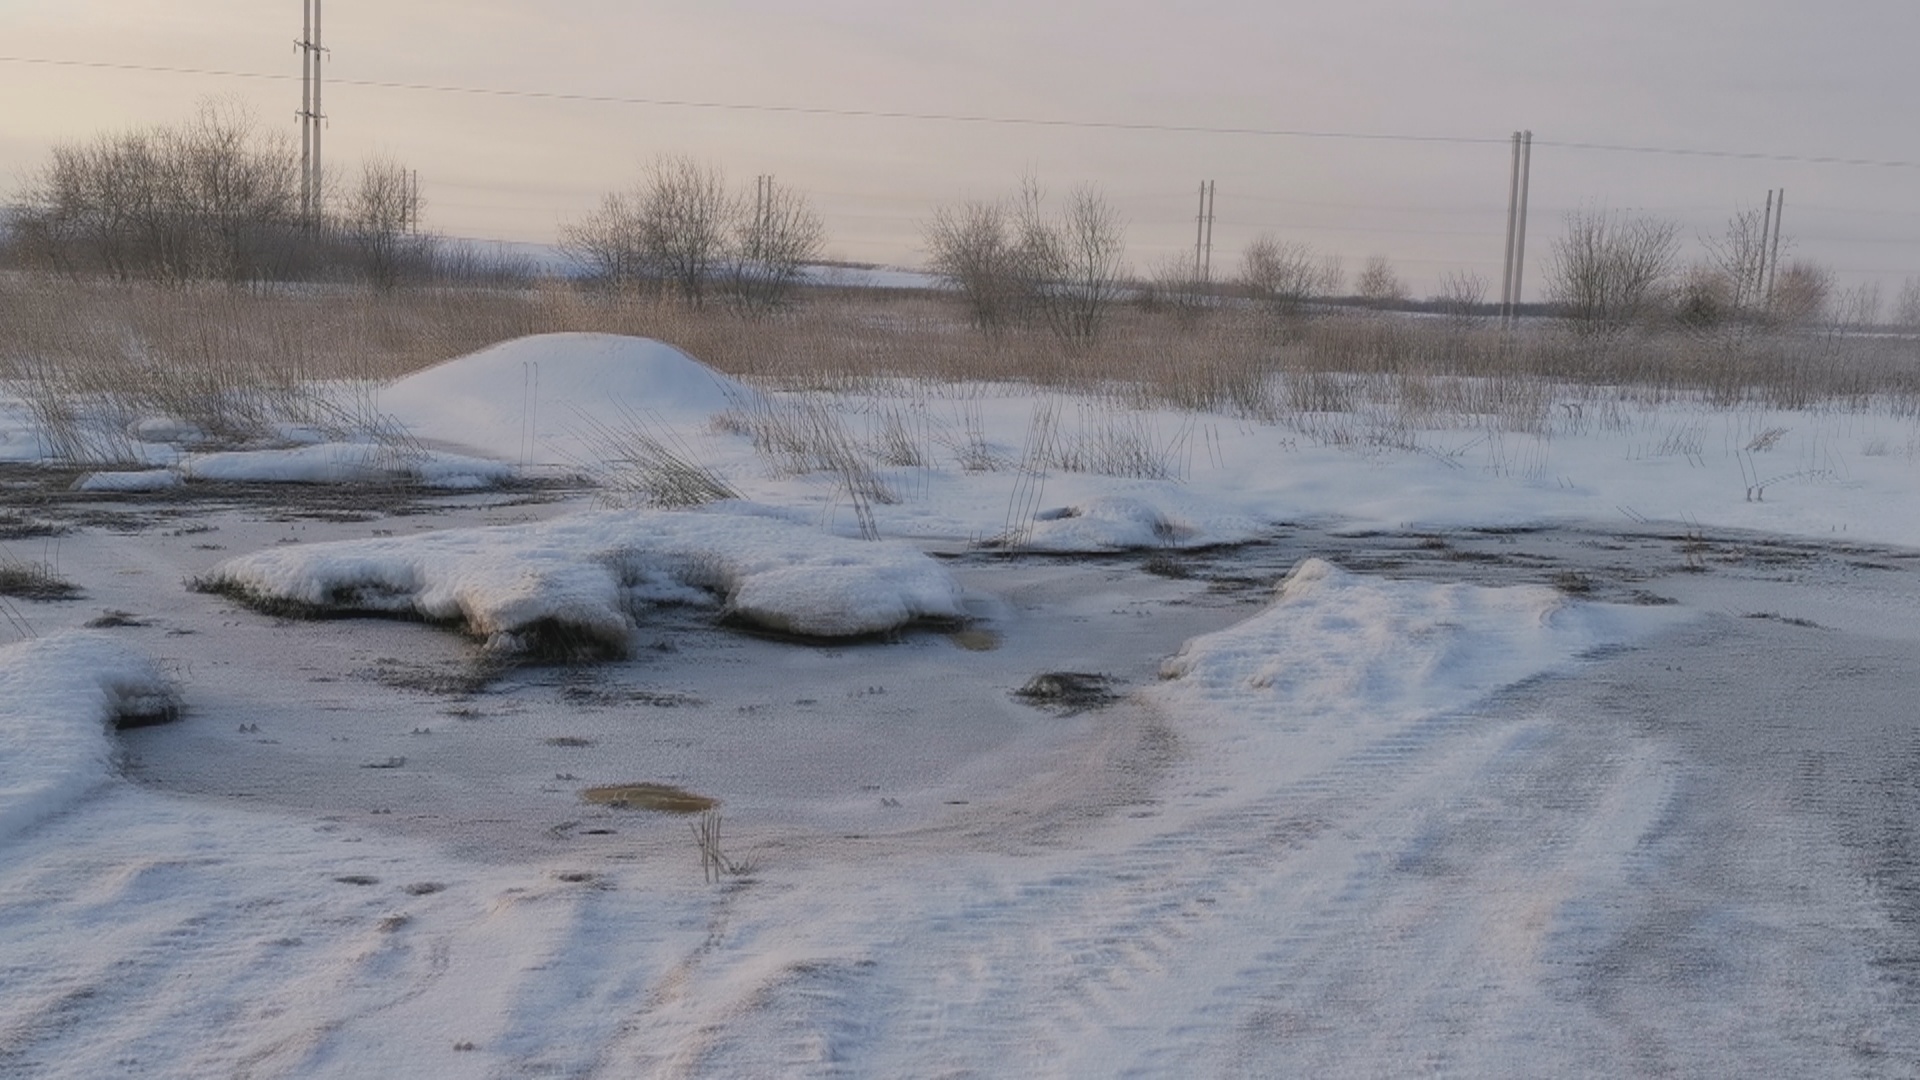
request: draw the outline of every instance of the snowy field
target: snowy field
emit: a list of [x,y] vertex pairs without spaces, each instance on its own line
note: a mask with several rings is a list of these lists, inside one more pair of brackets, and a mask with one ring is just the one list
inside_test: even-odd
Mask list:
[[173,417],[115,418],[85,440],[117,460],[62,462],[24,392],[0,405],[0,580],[78,589],[0,598],[0,1076],[1917,1076],[1920,1059],[1920,426],[1890,407],[1785,411],[1567,394],[1542,430],[1459,416],[1420,430],[1359,413],[1265,423],[991,385],[872,385],[855,394],[754,389],[653,341],[553,334],[500,344],[361,395],[378,437],[288,426],[274,446],[218,447]]

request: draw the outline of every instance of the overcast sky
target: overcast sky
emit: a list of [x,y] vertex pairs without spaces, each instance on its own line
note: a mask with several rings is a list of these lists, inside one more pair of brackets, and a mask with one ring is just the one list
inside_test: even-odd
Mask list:
[[[1343,256],[1349,269],[1384,254],[1422,294],[1448,269],[1472,269],[1499,285],[1512,130],[1534,131],[1527,295],[1536,296],[1564,213],[1582,207],[1648,211],[1680,221],[1689,243],[1783,186],[1794,253],[1829,264],[1845,283],[1880,281],[1891,299],[1903,277],[1920,274],[1920,4],[1912,0],[1545,0],[1196,0],[1183,4],[1129,0],[864,0],[648,2],[644,0],[325,0],[327,163],[340,176],[381,152],[420,170],[429,227],[453,235],[543,242],[662,153],[707,158],[747,187],[762,172],[809,193],[828,222],[830,252],[842,258],[913,265],[921,260],[920,225],[938,204],[1005,193],[1029,173],[1054,192],[1095,183],[1125,215],[1135,265],[1192,252],[1197,185],[1217,182],[1214,268],[1230,271],[1247,239],[1264,230]],[[236,99],[297,142],[299,0],[0,0],[0,183],[12,187],[58,143],[137,126],[181,122],[207,97]],[[807,109],[1437,138],[1444,141],[1179,132],[600,102],[353,85],[360,81]],[[1574,148],[1572,143],[1905,163],[1874,165]],[[20,62],[51,60],[280,75],[269,80]]]

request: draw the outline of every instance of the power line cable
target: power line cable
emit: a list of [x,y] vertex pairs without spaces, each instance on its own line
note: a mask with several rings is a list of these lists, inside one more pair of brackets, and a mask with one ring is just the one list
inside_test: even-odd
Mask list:
[[[330,85],[540,100],[834,117],[1179,134],[1469,145],[1506,144],[1506,137],[1343,131],[1034,117],[713,101],[333,77]],[[1589,152],[1698,157],[1768,162],[1895,169],[1920,169],[1920,161],[1719,149],[1539,139],[1536,145]],[[0,56],[0,63],[216,77],[286,81],[296,77],[289,74],[36,57]]]

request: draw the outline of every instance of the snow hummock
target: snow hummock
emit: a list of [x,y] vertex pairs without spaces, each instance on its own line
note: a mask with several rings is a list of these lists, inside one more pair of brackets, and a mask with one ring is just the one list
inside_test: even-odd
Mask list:
[[555,628],[621,652],[636,608],[660,602],[723,602],[729,614],[769,629],[811,636],[846,637],[886,631],[920,619],[956,619],[964,614],[958,585],[934,559],[901,542],[857,542],[762,514],[747,512],[596,511],[528,525],[452,529],[406,537],[383,537],[270,549],[222,562],[200,582],[205,588],[236,592],[254,602],[287,602],[315,609],[407,613],[438,621],[459,621],[493,646],[509,650],[529,644],[526,636]]
[[384,479],[409,479],[429,487],[450,488],[485,487],[511,477],[514,467],[500,461],[444,452],[367,443],[330,442],[279,450],[235,451],[194,455],[178,467],[191,480],[241,482],[345,483]]
[[514,339],[447,361],[397,381],[380,392],[379,410],[403,424],[416,438],[460,445],[503,460],[573,463],[588,455],[582,430],[596,424],[621,426],[632,416],[643,415],[671,426],[702,427],[717,413],[758,399],[756,392],[704,365],[673,346],[652,339],[593,333],[550,333]]
[[170,710],[174,699],[169,683],[152,662],[98,632],[71,631],[0,647],[0,839],[4,839],[75,802],[109,775],[114,749],[108,726],[119,717],[156,715]]
[[1189,640],[1162,665],[1164,692],[1239,749],[1238,760],[1286,775],[1310,767],[1319,756],[1392,727],[1456,709],[1590,654],[1623,645],[1691,616],[1674,608],[1579,602],[1545,585],[1488,586],[1396,580],[1351,573],[1322,558],[1306,558],[1281,580],[1265,610],[1233,626]]

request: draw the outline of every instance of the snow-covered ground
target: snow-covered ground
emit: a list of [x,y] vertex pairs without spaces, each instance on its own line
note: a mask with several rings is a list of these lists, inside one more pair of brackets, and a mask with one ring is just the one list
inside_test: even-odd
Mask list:
[[[657,342],[560,334],[505,343],[381,388],[379,437],[210,453],[156,417],[127,432],[125,467],[8,469],[0,567],[39,566],[82,587],[77,601],[0,600],[0,1075],[7,1076],[1913,1075],[1920,1070],[1920,735],[1909,698],[1920,669],[1920,428],[1889,411],[1642,408],[1571,393],[1532,434],[1483,418],[1308,417],[1288,427],[981,386],[796,394],[750,389]],[[684,818],[593,793],[651,783],[719,800],[718,818]],[[599,643],[594,662],[516,666],[515,648],[556,629]],[[0,398],[0,460],[33,461],[48,445],[24,408]],[[179,705],[176,722],[113,732],[114,717]],[[727,495],[699,506],[642,506],[660,490]],[[717,875],[688,823],[721,824]]]

